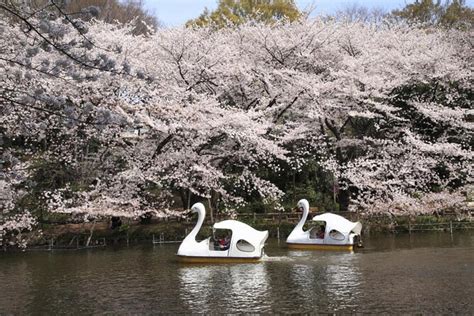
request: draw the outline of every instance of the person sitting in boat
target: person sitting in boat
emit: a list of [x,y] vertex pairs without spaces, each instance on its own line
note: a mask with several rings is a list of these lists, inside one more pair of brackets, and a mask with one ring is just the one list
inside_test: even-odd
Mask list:
[[228,235],[224,238],[219,239],[219,250],[228,250],[230,246],[230,238]]
[[325,231],[325,225],[320,225],[320,228],[318,233],[317,234],[317,238],[322,239],[324,239]]

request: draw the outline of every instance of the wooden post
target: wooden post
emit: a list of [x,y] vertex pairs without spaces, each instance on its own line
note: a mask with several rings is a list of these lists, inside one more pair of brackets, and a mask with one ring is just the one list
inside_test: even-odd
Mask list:
[[280,240],[280,227],[277,227],[277,238],[279,242]]
[[411,222],[409,221],[408,223],[409,233],[411,236]]
[[453,230],[452,221],[450,221],[450,230],[451,236],[453,234]]
[[253,220],[256,221],[256,214],[257,213],[253,212]]
[[92,227],[90,231],[90,234],[88,238],[86,243],[86,247],[89,247],[93,234],[96,222],[95,219],[92,226]]
[[68,247],[71,247],[73,242],[76,237],[77,236],[73,236],[73,237],[68,245]]

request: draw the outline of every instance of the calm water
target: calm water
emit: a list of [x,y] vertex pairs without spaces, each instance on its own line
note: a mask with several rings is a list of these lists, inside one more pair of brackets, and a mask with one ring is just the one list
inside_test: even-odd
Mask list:
[[189,265],[177,263],[175,256],[178,245],[145,245],[127,248],[91,250],[13,253],[0,253],[0,314],[102,314],[133,314],[209,312],[226,313],[249,312],[331,312],[445,313],[474,314],[474,233],[456,232],[453,237],[448,233],[366,237],[364,250],[353,253],[302,251],[288,250],[273,240],[266,246],[268,258],[263,262],[254,264]]

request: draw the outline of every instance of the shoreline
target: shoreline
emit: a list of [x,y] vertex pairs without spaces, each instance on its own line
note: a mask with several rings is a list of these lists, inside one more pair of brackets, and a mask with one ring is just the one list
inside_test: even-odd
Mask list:
[[[126,245],[144,242],[165,243],[180,242],[195,225],[193,220],[166,220],[152,219],[148,224],[126,218],[121,226],[111,229],[111,221],[102,221],[74,224],[41,223],[35,230],[22,235],[27,241],[27,249],[77,249],[101,247],[113,245]],[[360,219],[363,228],[362,235],[381,234],[416,233],[427,231],[451,232],[459,230],[474,230],[474,217],[467,215],[463,218],[453,215],[436,216],[432,215],[415,216],[392,216],[365,217]],[[297,223],[295,219],[266,219],[251,217],[239,219],[258,230],[269,230],[269,237],[283,239],[287,237]],[[197,238],[204,238],[212,234],[211,222],[205,222]],[[0,248],[6,251],[20,249],[16,247],[7,247],[3,244]],[[311,223],[307,222],[304,227],[311,227]]]

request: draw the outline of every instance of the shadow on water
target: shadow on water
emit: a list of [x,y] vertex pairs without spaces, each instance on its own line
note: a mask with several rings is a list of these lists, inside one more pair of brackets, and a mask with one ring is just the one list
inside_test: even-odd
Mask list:
[[0,254],[0,314],[62,314],[79,313],[94,314],[101,313],[130,314],[211,312],[224,313],[255,312],[263,313],[356,312],[379,313],[474,313],[472,298],[474,294],[474,233],[458,232],[454,234],[442,233],[366,236],[365,247],[354,252],[304,251],[286,249],[284,242],[270,241],[266,247],[267,256],[260,263],[244,264],[184,264],[177,261],[175,255],[178,245],[145,245],[127,248],[72,251],[10,253]]

